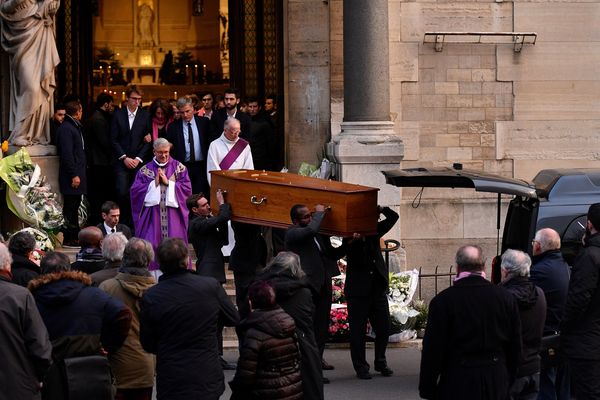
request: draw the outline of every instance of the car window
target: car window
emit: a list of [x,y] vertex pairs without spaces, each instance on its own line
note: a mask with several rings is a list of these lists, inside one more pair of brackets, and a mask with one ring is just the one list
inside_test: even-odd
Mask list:
[[587,215],[582,215],[573,219],[567,226],[561,240],[561,251],[566,262],[572,266],[575,258],[582,246],[582,240],[585,230]]

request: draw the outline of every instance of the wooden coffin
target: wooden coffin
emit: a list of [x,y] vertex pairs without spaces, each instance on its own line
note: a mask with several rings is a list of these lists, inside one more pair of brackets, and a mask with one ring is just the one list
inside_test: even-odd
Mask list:
[[227,171],[211,171],[211,207],[217,211],[216,190],[220,189],[226,192],[226,201],[232,205],[232,220],[242,222],[267,226],[286,228],[291,225],[290,210],[294,204],[306,204],[312,211],[317,203],[330,207],[321,225],[321,233],[339,236],[351,236],[355,231],[364,234],[375,234],[378,217],[377,206],[377,193],[380,189],[340,182],[302,176],[296,174],[248,170],[229,170]]

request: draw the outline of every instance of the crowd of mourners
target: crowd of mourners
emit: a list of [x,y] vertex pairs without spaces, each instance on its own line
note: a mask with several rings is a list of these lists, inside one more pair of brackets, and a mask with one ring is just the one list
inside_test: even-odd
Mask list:
[[[192,96],[182,96],[174,105],[159,99],[152,103],[149,112],[140,107],[142,91],[134,86],[127,88],[125,105],[113,113],[113,98],[103,93],[98,96],[96,113],[83,125],[81,101],[74,97],[65,102],[66,115],[54,134],[60,160],[59,179],[66,223],[64,244],[78,247],[74,262],[61,250],[41,254],[30,232],[16,232],[0,248],[0,357],[6,366],[0,373],[1,399],[152,399],[155,385],[158,399],[218,399],[225,390],[223,369],[236,369],[231,383],[232,399],[324,399],[325,370],[334,369],[323,357],[328,331],[332,297],[331,277],[339,275],[338,259],[347,258],[345,289],[350,333],[350,355],[357,378],[367,380],[373,378],[365,350],[367,325],[375,335],[373,369],[385,378],[394,375],[386,360],[390,323],[388,299],[389,270],[381,254],[381,241],[399,219],[397,212],[379,205],[376,234],[355,233],[334,248],[330,237],[318,232],[329,211],[324,205],[295,204],[290,211],[290,225],[286,230],[231,221],[232,207],[225,192],[213,189],[215,215],[210,204],[211,171],[260,168],[273,169],[277,165],[268,149],[274,137],[262,135],[274,126],[263,115],[260,130],[240,109],[240,96],[235,89],[225,90],[223,110],[212,109],[213,94],[200,95],[205,107],[198,107]],[[457,273],[452,286],[436,295],[430,303],[421,362],[419,394],[426,399],[600,399],[600,234],[600,202],[589,208],[583,246],[571,269],[562,258],[559,233],[547,228],[537,231],[531,245],[532,257],[521,250],[507,249],[501,257],[498,286],[487,280],[484,253],[477,245],[461,246],[455,257]],[[235,327],[240,349],[237,365],[223,360],[223,327]],[[81,229],[78,214],[83,194],[91,200],[91,219]],[[224,289],[226,260],[235,280],[235,305]],[[249,99],[248,106],[260,111],[257,100]],[[222,249],[230,246],[227,260]]]

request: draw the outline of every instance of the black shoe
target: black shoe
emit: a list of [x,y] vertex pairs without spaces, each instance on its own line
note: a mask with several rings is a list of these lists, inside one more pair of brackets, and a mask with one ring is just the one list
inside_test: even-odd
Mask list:
[[230,363],[225,360],[222,358],[220,359],[221,365],[223,370],[236,370],[237,366],[235,363]]
[[375,369],[375,371],[380,372],[381,375],[385,377],[389,377],[393,375],[393,370],[392,370],[386,365],[380,365],[382,366],[377,366],[373,369]]
[[368,380],[372,379],[372,374],[370,374],[368,370],[364,370],[362,371],[358,371],[356,372],[356,376],[360,379],[364,380]]
[[330,384],[330,380],[328,378],[324,377],[322,378],[323,380],[323,384]]
[[334,370],[335,368],[334,366],[330,364],[326,361],[323,358],[322,360],[322,370]]

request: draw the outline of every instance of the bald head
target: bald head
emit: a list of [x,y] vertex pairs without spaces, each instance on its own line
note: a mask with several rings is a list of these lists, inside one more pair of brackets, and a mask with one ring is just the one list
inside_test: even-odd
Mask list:
[[537,231],[534,239],[532,247],[533,251],[533,255],[537,255],[551,250],[558,250],[561,246],[561,242],[559,234],[553,229],[549,228],[545,228]]
[[485,260],[483,256],[483,252],[481,248],[475,245],[467,245],[459,248],[456,254],[455,260],[458,272],[477,272],[482,271],[485,267]]
[[103,237],[102,231],[99,228],[90,226],[82,229],[78,235],[78,239],[81,247],[90,247],[101,248],[101,244]]

